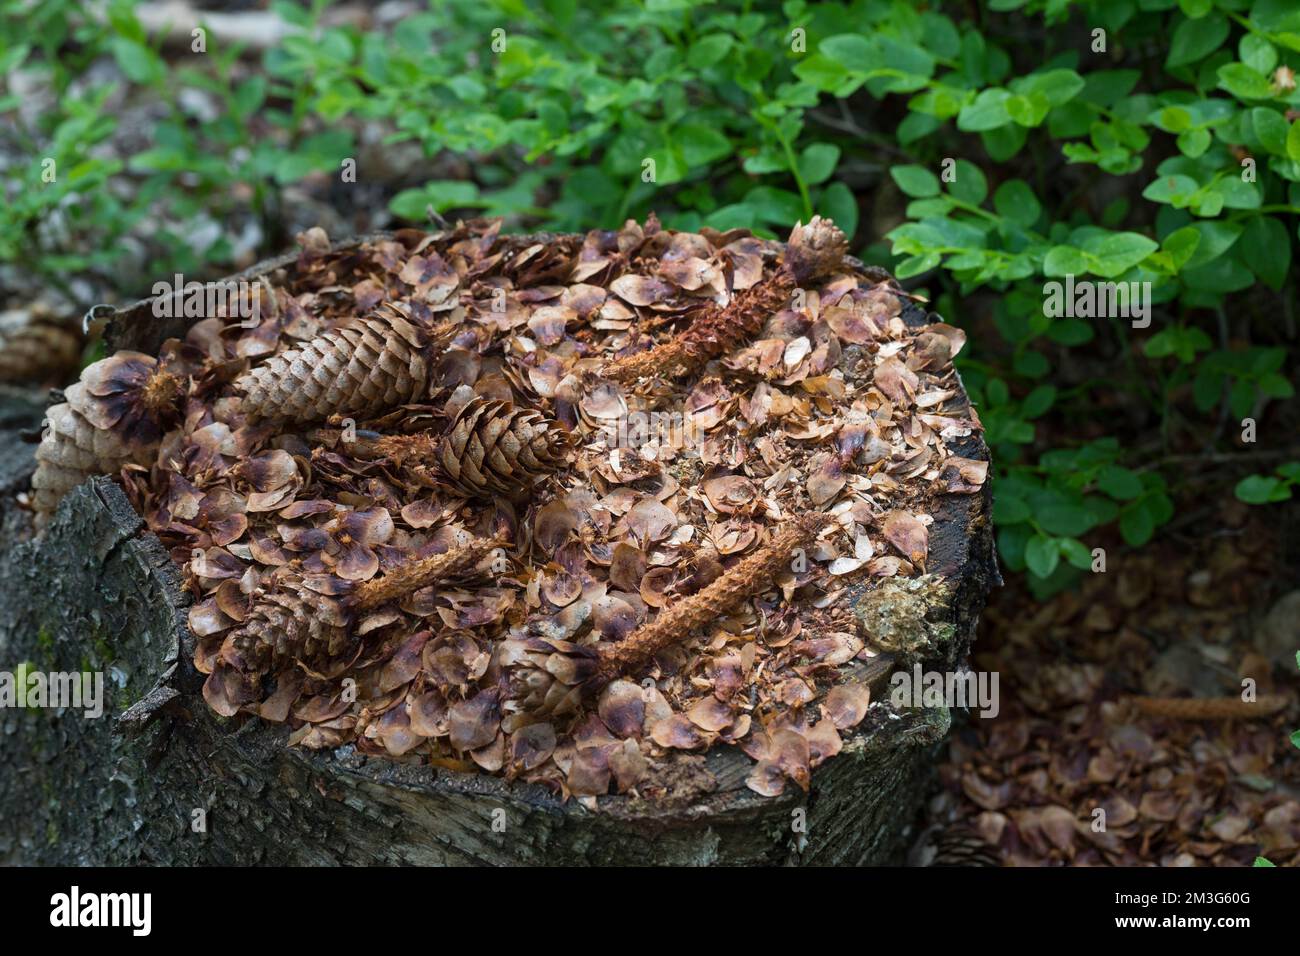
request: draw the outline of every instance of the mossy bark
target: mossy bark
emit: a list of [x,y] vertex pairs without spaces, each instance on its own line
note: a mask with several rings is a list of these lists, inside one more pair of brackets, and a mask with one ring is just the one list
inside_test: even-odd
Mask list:
[[[763,798],[744,787],[751,762],[734,748],[718,747],[703,755],[678,755],[655,773],[667,798],[600,797],[594,810],[533,785],[360,756],[350,747],[318,753],[285,747],[287,727],[219,719],[203,703],[185,619],[189,598],[169,557],[110,478],[94,479],[67,496],[41,540],[25,539],[12,503],[32,447],[19,436],[40,410],[0,399],[0,463],[17,462],[3,478],[6,515],[0,545],[0,670],[101,671],[105,674],[105,715],[91,720],[78,710],[0,709],[0,862],[36,864],[321,864],[366,863],[469,864],[865,864],[898,862],[950,719],[943,708],[897,712],[887,705],[888,663],[863,668],[878,701],[840,754],[814,772],[809,793],[791,785],[781,797]],[[925,663],[946,670],[964,659],[987,592],[998,580],[984,492],[944,497],[931,530],[929,571],[947,582],[929,620],[946,625]],[[109,346],[154,349],[173,329],[153,317],[144,302],[119,314]],[[956,450],[967,457],[987,459],[987,450],[974,435]],[[282,258],[248,274],[271,273],[292,260]],[[913,306],[905,317],[918,326],[930,318]]]

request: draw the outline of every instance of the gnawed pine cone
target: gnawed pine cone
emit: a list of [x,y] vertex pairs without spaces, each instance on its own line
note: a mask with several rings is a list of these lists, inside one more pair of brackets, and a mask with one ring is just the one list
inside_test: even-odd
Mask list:
[[829,275],[843,266],[844,257],[848,254],[848,241],[844,233],[829,219],[814,215],[807,225],[797,224],[792,231],[784,253],[783,271],[787,271],[797,284],[812,282]]
[[608,380],[629,383],[646,376],[693,372],[708,361],[719,357],[749,340],[758,333],[772,316],[787,306],[796,288],[824,279],[843,267],[849,244],[845,235],[831,220],[814,215],[807,226],[798,223],[792,231],[780,269],[739,293],[725,306],[711,301],[697,311],[688,327],[672,338],[646,351],[625,356],[609,364],[601,373]]
[[529,635],[501,643],[501,665],[508,675],[508,691],[519,710],[536,715],[562,714],[577,707],[581,700],[620,677],[631,677],[665,648],[685,639],[750,596],[769,587],[776,574],[791,564],[797,553],[813,546],[817,536],[833,521],[827,514],[810,511],[788,521],[770,541],[699,591],[659,611],[658,615],[620,641],[595,645],[585,645]]
[[499,647],[499,662],[509,676],[508,693],[513,706],[529,717],[560,715],[574,711],[588,693],[594,690],[601,662],[597,648],[568,641],[535,637],[525,637],[503,641]]
[[421,589],[450,578],[464,577],[506,540],[496,536],[471,540],[459,548],[413,560],[382,575],[355,583],[328,573],[305,577],[292,572],[272,581],[258,597],[241,626],[227,634],[215,656],[203,693],[210,706],[224,716],[233,716],[241,708],[261,700],[261,683],[266,674],[296,665],[310,674],[319,661],[335,664],[347,661],[366,625],[358,617],[386,603],[398,601]]
[[176,423],[187,380],[158,359],[140,353],[124,351],[86,367],[79,381],[65,390],[65,401],[47,410],[47,426],[36,452],[37,469],[32,481],[32,505],[39,514],[50,514],[68,491],[93,475],[117,473],[127,463],[148,464],[166,428]]
[[333,415],[367,416],[423,397],[428,383],[430,355],[436,336],[396,306],[385,303],[369,316],[358,318],[322,334],[299,347],[271,356],[265,363],[242,374],[233,385],[242,396],[242,409],[253,417],[298,423],[322,421]]

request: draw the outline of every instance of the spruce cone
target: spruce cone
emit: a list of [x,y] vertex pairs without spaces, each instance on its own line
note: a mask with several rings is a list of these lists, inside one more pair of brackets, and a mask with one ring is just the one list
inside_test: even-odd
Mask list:
[[717,358],[756,335],[771,316],[788,302],[796,288],[829,275],[841,266],[848,249],[847,239],[831,220],[814,216],[808,225],[797,224],[788,240],[782,265],[774,274],[738,293],[726,307],[711,302],[697,312],[688,327],[672,339],[647,351],[634,354],[611,363],[602,373],[610,380],[627,383],[655,374],[690,374],[711,359]]
[[458,410],[443,433],[427,430],[410,434],[384,435],[359,430],[352,441],[344,441],[341,432],[323,429],[310,432],[309,439],[337,448],[355,458],[389,462],[417,484],[429,487],[447,485],[469,497],[515,496],[529,489],[537,480],[560,469],[566,462],[573,437],[556,422],[538,411],[519,408],[510,403],[474,397]]
[[997,849],[989,844],[977,831],[965,824],[955,824],[947,827],[933,826],[924,831],[909,853],[909,865],[920,867],[1001,867],[1001,859]]
[[65,390],[65,402],[52,406],[47,413],[48,426],[36,451],[37,470],[32,480],[34,509],[41,514],[51,514],[65,493],[91,476],[117,473],[126,463],[149,464],[165,429],[175,423],[186,380],[153,357],[126,350],[86,367],[79,382]]
[[435,335],[393,305],[383,304],[370,316],[354,319],[298,347],[270,357],[265,363],[242,374],[233,385],[243,397],[243,410],[254,417],[299,423],[321,421],[334,414],[364,417],[424,396]]
[[28,310],[14,310],[0,314],[0,383],[65,382],[74,376],[81,354],[82,345],[80,336],[71,328],[41,318],[46,312],[36,303]]
[[459,411],[439,445],[437,459],[442,477],[446,482],[469,496],[514,495],[529,488],[539,479],[557,470],[565,464],[572,437],[556,423],[536,410],[520,409],[508,402],[474,398]]
[[510,674],[512,697],[518,700],[522,709],[542,715],[565,712],[576,707],[581,700],[621,676],[631,675],[648,664],[661,651],[685,638],[748,598],[765,589],[780,570],[789,566],[797,550],[808,548],[831,519],[823,513],[807,513],[792,521],[769,542],[706,587],[677,604],[669,606],[622,641],[602,646],[583,646],[564,641],[535,638],[503,642],[503,665]]
[[339,603],[306,587],[299,578],[289,578],[279,582],[258,601],[241,627],[226,637],[203,688],[204,698],[214,710],[224,716],[232,716],[243,706],[260,699],[262,677],[280,665],[325,654],[333,658],[342,653],[350,640],[347,617]]

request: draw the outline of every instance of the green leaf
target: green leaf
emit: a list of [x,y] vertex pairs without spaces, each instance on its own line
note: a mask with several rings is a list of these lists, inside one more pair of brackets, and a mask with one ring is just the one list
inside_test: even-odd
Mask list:
[[679,126],[672,132],[676,145],[680,148],[683,159],[690,169],[706,166],[719,159],[732,154],[732,144],[717,128],[700,123],[687,123]]
[[1300,120],[1291,123],[1286,142],[1286,151],[1288,156],[1293,160],[1300,162]]
[[996,494],[994,498],[993,513],[993,520],[1000,525],[1007,525],[1014,524],[1028,520],[1032,514],[1030,508],[1021,498],[1008,494]]
[[1024,558],[1027,566],[1032,573],[1041,578],[1049,577],[1056,569],[1059,563],[1061,554],[1059,546],[1055,539],[1038,533],[1025,544]]
[[1045,98],[1050,106],[1059,106],[1069,102],[1085,88],[1085,81],[1078,73],[1071,69],[1054,69],[1037,73],[1018,79],[1011,84],[1011,90],[1015,93],[1023,95],[1039,95]]
[[1246,182],[1234,176],[1220,178],[1210,188],[1223,197],[1223,207],[1233,209],[1255,209],[1261,205],[1261,195],[1255,184]]
[[1092,325],[1080,319],[1066,317],[1053,319],[1046,333],[1049,339],[1058,344],[1069,346],[1076,346],[1084,344],[1092,340],[1096,334]]
[[1269,74],[1276,66],[1278,57],[1277,50],[1267,38],[1253,33],[1247,33],[1242,36],[1238,46],[1239,57],[1241,61],[1254,70],[1263,74]]
[[730,35],[715,33],[706,36],[695,42],[687,55],[687,64],[694,69],[703,69],[713,66],[724,58],[731,49],[734,41]]
[[861,79],[854,76],[847,67],[820,52],[804,57],[794,68],[794,73],[801,80],[821,90],[831,92],[840,91],[847,86],[858,87],[861,83]]
[[871,69],[876,57],[876,46],[865,36],[858,33],[850,33],[828,37],[819,44],[819,51],[834,61],[851,70],[865,72]]
[[1192,63],[1208,55],[1221,45],[1229,33],[1229,21],[1218,13],[1198,19],[1184,19],[1174,31],[1165,65],[1170,68]]
[[1246,504],[1265,504],[1289,500],[1293,494],[1289,484],[1278,478],[1271,475],[1252,475],[1240,480],[1235,488],[1235,496]]
[[1283,374],[1276,372],[1271,372],[1261,377],[1257,384],[1260,392],[1269,397],[1283,399],[1293,397],[1295,393],[1291,383]]
[[918,165],[891,166],[890,174],[899,187],[906,195],[918,198],[934,197],[940,194],[941,190],[939,178],[930,171]]
[[1017,374],[1031,378],[1040,378],[1050,372],[1050,364],[1046,356],[1042,352],[1027,350],[1017,354],[1013,361],[1013,369]]
[[1189,227],[1195,229],[1200,235],[1200,241],[1191,257],[1185,264],[1185,268],[1193,268],[1215,260],[1235,244],[1245,228],[1240,224],[1216,221],[1196,223]]
[[[1274,868],[1277,866],[1262,856],[1257,856],[1254,860],[1252,867],[1270,868]],[[1291,738],[1294,745],[1300,748],[1300,731],[1296,731]]]
[[1251,287],[1255,282],[1255,278],[1251,271],[1234,258],[1224,257],[1199,266],[1185,268],[1182,274],[1183,280],[1189,289],[1220,293],[1238,292]]
[[1145,544],[1153,537],[1155,528],[1154,520],[1145,508],[1141,507],[1139,502],[1126,508],[1121,512],[1119,527],[1122,537],[1130,546],[1139,547]]
[[1149,255],[1160,247],[1155,241],[1146,236],[1131,232],[1121,232],[1085,242],[1084,249],[1092,258],[1091,271],[1105,278],[1113,278],[1122,274],[1145,259]]
[[939,253],[928,253],[923,255],[910,257],[902,261],[896,268],[896,276],[901,279],[919,275],[937,267],[940,263],[942,258]]
[[1011,96],[1010,92],[1004,89],[995,88],[983,90],[973,102],[963,107],[957,121],[958,129],[968,132],[977,132],[996,129],[1012,121],[1006,105]]
[[1162,244],[1162,249],[1170,254],[1176,269],[1181,269],[1194,253],[1201,240],[1201,233],[1193,227],[1184,227],[1174,231],[1167,236]]
[[1243,63],[1231,63],[1220,67],[1217,72],[1219,86],[1240,99],[1268,99],[1272,97],[1273,91],[1268,77]]
[[1048,504],[1041,508],[1038,515],[1039,523],[1044,530],[1052,534],[1075,537],[1087,531],[1094,526],[1096,522],[1092,514],[1082,503],[1075,504],[1064,501],[1056,501]]
[[1212,137],[1209,131],[1203,128],[1197,128],[1186,132],[1178,136],[1176,144],[1180,151],[1185,155],[1192,158],[1196,158],[1204,154],[1211,144]]
[[808,146],[803,152],[799,160],[800,173],[807,184],[820,184],[831,177],[839,161],[841,149],[834,144],[824,143],[815,143]]
[[1055,386],[1045,384],[1037,386],[1026,396],[1022,404],[1022,413],[1026,418],[1033,419],[1045,414],[1054,404],[1057,392]]
[[801,218],[803,211],[802,199],[793,192],[769,186],[758,186],[746,193],[744,203],[755,211],[761,221],[769,225],[786,228]]
[[1070,565],[1081,570],[1090,570],[1092,566],[1092,553],[1083,543],[1074,538],[1063,538],[1058,541],[1061,553]]
[[1187,175],[1162,175],[1147,186],[1142,193],[1143,197],[1154,202],[1171,204],[1180,208],[1187,205],[1191,198],[1199,189],[1198,183]]
[[858,209],[857,200],[852,191],[844,182],[834,182],[824,189],[818,201],[818,211],[825,217],[832,219],[848,237],[852,238],[857,230],[858,218]]
[[1009,117],[1020,126],[1030,128],[1039,126],[1047,116],[1052,105],[1046,96],[1040,93],[1026,94],[1014,94],[1006,100],[1004,107]]
[[1278,155],[1287,155],[1288,123],[1281,113],[1267,107],[1255,107],[1250,113],[1253,131],[1266,151]]
[[982,131],[980,135],[981,142],[990,158],[996,162],[1002,163],[1009,160],[1018,153],[1025,144],[1027,136],[1026,128],[1013,123],[995,129]]
[[115,59],[125,75],[133,82],[143,85],[149,85],[162,81],[167,71],[162,61],[155,52],[142,43],[115,35],[109,43]]
[[1143,490],[1143,485],[1138,475],[1130,470],[1119,466],[1111,465],[1102,469],[1098,476],[1097,484],[1098,488],[1113,498],[1123,501],[1131,500],[1139,496]]
[[1172,133],[1181,133],[1191,128],[1193,123],[1192,116],[1188,110],[1175,106],[1169,106],[1155,114],[1156,122],[1164,131]]
[[947,184],[949,193],[958,199],[969,204],[978,206],[987,198],[988,190],[987,180],[982,170],[974,164],[964,159],[958,159],[954,167],[952,180]]
[[1252,269],[1259,278],[1274,290],[1280,290],[1286,278],[1291,259],[1291,242],[1289,232],[1280,220],[1266,216],[1257,216],[1248,220],[1241,236],[1239,248],[1242,261]]
[[1000,184],[994,195],[994,206],[999,215],[1030,228],[1036,223],[1042,213],[1042,207],[1032,190],[1022,179],[1012,179]]
[[421,187],[399,191],[390,201],[389,207],[397,216],[420,223],[426,219],[428,206],[440,213],[449,209],[481,205],[477,185],[472,181],[432,181]]
[[1044,273],[1050,277],[1061,277],[1072,274],[1077,275],[1088,272],[1088,259],[1081,251],[1071,246],[1059,245],[1049,250],[1044,261]]

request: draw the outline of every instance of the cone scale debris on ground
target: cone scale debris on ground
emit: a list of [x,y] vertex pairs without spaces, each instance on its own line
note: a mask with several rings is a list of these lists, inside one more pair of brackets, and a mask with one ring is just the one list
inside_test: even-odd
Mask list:
[[51,412],[31,504],[45,514],[86,474],[111,473],[180,568],[191,594],[192,661],[216,714],[288,724],[293,747],[335,748],[535,782],[571,798],[657,790],[653,778],[682,754],[734,746],[754,761],[749,787],[766,796],[809,783],[811,771],[838,752],[876,704],[855,674],[889,650],[854,615],[852,593],[928,572],[928,530],[944,497],[980,492],[988,463],[960,457],[952,444],[978,432],[950,362],[965,340],[956,328],[904,319],[905,293],[846,257],[844,235],[823,219],[796,228],[787,246],[740,231],[667,231],[653,220],[577,237],[501,237],[499,223],[476,221],[433,236],[409,230],[337,250],[315,235],[293,265],[268,277],[263,313],[255,323],[208,315],[161,349],[162,359],[124,351],[90,367]]

